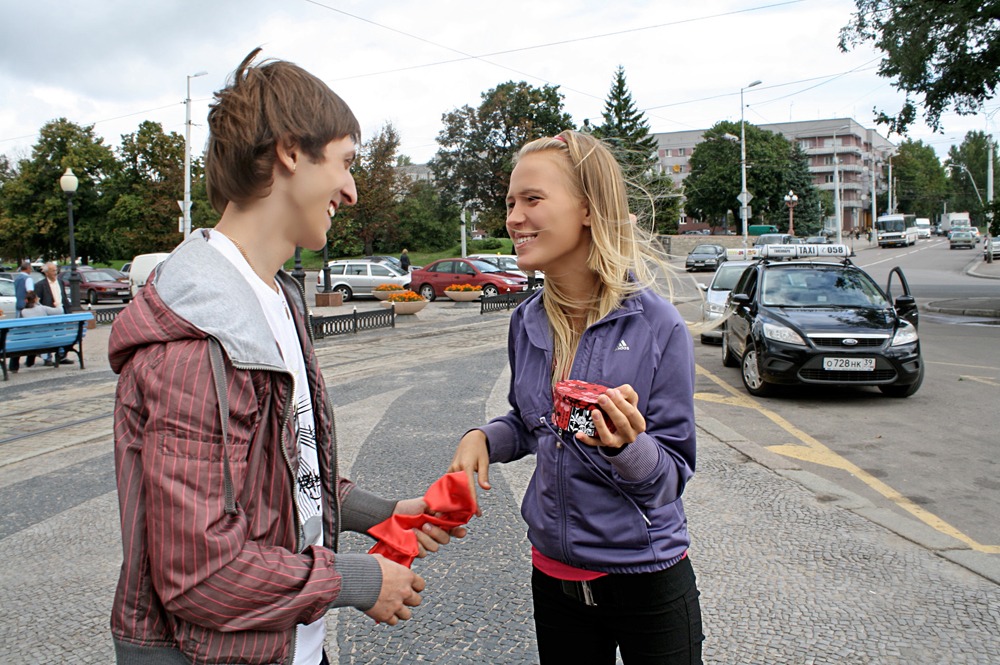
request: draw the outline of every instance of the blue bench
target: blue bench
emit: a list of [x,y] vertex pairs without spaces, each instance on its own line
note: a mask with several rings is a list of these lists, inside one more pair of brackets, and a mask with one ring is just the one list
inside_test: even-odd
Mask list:
[[50,316],[12,319],[0,319],[0,365],[2,369],[4,382],[9,379],[7,365],[9,356],[32,354],[55,353],[61,349],[77,354],[80,368],[84,369],[84,361],[82,353],[82,344],[86,322],[93,319],[93,314],[88,312]]

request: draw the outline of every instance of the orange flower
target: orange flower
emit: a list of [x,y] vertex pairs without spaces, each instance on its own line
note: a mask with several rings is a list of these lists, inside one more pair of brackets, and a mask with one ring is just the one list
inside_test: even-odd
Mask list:
[[393,283],[384,283],[376,286],[373,290],[378,291],[401,291],[405,290],[405,287],[399,284]]
[[453,284],[443,289],[446,291],[459,291],[464,292],[481,291],[483,287],[469,284]]
[[417,302],[424,301],[424,298],[418,294],[410,290],[405,290],[400,292],[389,295],[387,299],[388,302]]

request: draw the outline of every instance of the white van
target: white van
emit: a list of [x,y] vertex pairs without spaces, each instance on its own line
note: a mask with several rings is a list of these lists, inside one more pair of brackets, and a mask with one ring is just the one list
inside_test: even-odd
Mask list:
[[137,294],[138,290],[145,284],[150,274],[157,265],[168,257],[169,253],[162,252],[139,255],[135,257],[132,261],[129,274],[129,284],[133,298]]
[[925,239],[929,239],[931,236],[931,226],[929,218],[915,218],[915,225],[917,229],[918,238]]

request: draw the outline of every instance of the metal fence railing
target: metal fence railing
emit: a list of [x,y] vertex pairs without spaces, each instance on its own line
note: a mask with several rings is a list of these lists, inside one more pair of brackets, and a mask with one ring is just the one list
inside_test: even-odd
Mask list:
[[523,292],[513,293],[481,298],[481,314],[497,311],[512,309],[532,295],[531,291]]
[[109,324],[113,323],[117,315],[126,308],[122,305],[121,307],[107,308],[100,309],[94,308],[90,310],[94,317],[96,324]]
[[312,317],[312,322],[314,337],[318,339],[341,334],[351,334],[381,328],[395,328],[395,311],[392,307],[388,309],[361,313],[356,310],[349,314],[319,317]]

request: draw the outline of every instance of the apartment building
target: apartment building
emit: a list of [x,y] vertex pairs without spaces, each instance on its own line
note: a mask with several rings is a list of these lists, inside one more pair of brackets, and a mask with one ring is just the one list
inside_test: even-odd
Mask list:
[[[875,130],[863,126],[851,118],[833,118],[820,120],[765,124],[756,125],[761,129],[780,134],[788,140],[799,144],[807,156],[814,184],[818,189],[833,192],[835,161],[840,183],[842,216],[839,224],[845,233],[855,229],[863,230],[872,227],[872,194],[885,192],[888,187],[884,174],[884,166],[895,151],[895,146]],[[670,175],[675,185],[680,186],[690,171],[688,162],[694,149],[702,140],[704,129],[654,134],[658,142],[658,157],[661,170]],[[697,228],[696,220],[686,217],[682,222],[682,228]],[[835,230],[838,222],[835,216],[827,221],[829,229]]]

